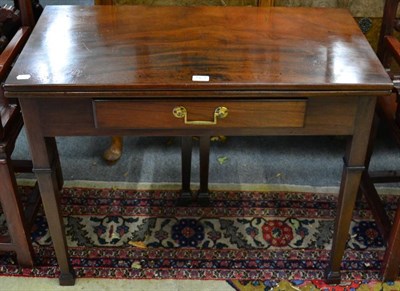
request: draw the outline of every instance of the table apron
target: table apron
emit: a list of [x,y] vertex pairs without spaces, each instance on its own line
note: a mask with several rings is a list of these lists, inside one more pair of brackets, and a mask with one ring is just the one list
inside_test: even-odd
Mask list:
[[[172,107],[187,104],[187,100],[178,99],[165,101],[146,99],[124,99],[122,104],[127,104],[133,109],[137,103],[147,109],[143,114],[138,110],[130,112],[125,110],[121,117],[126,118],[127,113],[133,115],[127,119],[128,124],[123,121],[113,122],[119,111],[115,109],[115,104],[119,104],[117,99],[67,98],[39,98],[31,99],[25,104],[24,99],[20,100],[24,111],[30,111],[29,107],[34,104],[39,114],[39,119],[43,136],[83,136],[87,135],[96,136],[119,135],[162,136],[211,135],[347,135],[353,135],[358,105],[365,98],[377,98],[370,96],[361,97],[353,96],[329,96],[325,98],[317,97],[287,99],[271,98],[263,100],[234,100],[232,104],[227,100],[211,99],[203,100],[193,99],[189,104],[195,103],[215,108],[217,104],[230,107],[234,106],[229,116],[232,120],[239,109],[241,101],[244,109],[240,112],[245,113],[248,108],[264,107],[264,102],[273,104],[271,111],[276,118],[271,121],[263,121],[263,116],[256,112],[251,112],[247,115],[249,119],[247,123],[245,117],[243,121],[230,123],[224,120],[218,120],[216,124],[184,124],[184,120],[174,117],[172,110],[168,109],[167,113],[159,111],[165,107],[165,102],[170,102]],[[160,125],[152,121],[148,124],[143,120],[156,118],[161,114],[171,116],[169,120],[162,123],[162,118]],[[289,111],[294,120],[290,121],[281,118],[278,114],[287,114],[285,107]],[[97,119],[96,104],[101,104],[102,123]],[[110,117],[111,123],[106,119],[108,112],[115,115],[115,118]],[[279,108],[282,112],[274,113],[275,108]],[[155,108],[154,113],[147,108]],[[142,120],[136,124],[134,120]],[[212,113],[210,113],[210,120],[212,120]],[[283,101],[283,105],[278,102]]]

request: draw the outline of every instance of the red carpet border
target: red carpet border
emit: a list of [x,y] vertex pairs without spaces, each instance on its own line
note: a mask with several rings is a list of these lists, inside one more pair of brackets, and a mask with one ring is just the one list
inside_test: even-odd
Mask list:
[[[366,290],[398,290],[398,281],[384,285],[378,281],[379,271],[384,251],[384,244],[365,202],[359,201],[355,210],[342,266],[343,286],[328,286],[323,283],[323,274],[328,262],[337,198],[337,194],[294,192],[212,191],[210,207],[202,207],[194,203],[187,207],[175,206],[180,192],[169,190],[132,190],[81,188],[65,188],[62,193],[62,206],[70,255],[77,277],[152,279],[183,279],[226,280],[237,290],[268,290],[274,288],[292,290],[308,290],[312,287],[322,290],[363,290],[360,286]],[[36,256],[36,266],[32,268],[20,268],[15,263],[15,255],[9,254],[0,256],[0,275],[48,277],[57,277],[59,273],[45,218],[41,214],[36,219],[32,235]],[[395,195],[384,195],[388,212],[393,213],[399,197]],[[29,193],[30,187],[21,187],[22,192]]]

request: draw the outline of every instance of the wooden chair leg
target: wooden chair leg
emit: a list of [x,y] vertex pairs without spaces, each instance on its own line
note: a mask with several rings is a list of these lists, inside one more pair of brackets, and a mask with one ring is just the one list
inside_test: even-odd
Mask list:
[[[398,182],[400,178],[398,171],[378,171],[372,172],[368,169],[370,160],[373,153],[373,147],[375,143],[375,139],[378,128],[379,121],[378,114],[385,122],[387,119],[379,106],[378,106],[370,136],[366,162],[366,168],[362,176],[360,186],[360,191],[364,196],[370,208],[376,222],[378,228],[385,241],[387,242],[387,247],[382,265],[381,274],[381,279],[384,281],[395,281],[399,273],[400,259],[400,202],[398,207],[395,219],[392,223],[387,214],[381,199],[375,187],[375,183],[389,183]],[[389,124],[390,130],[395,128],[393,121],[385,123]],[[394,136],[395,141],[399,143],[400,140]],[[379,99],[381,106],[383,101]]]
[[105,150],[103,154],[103,156],[104,160],[110,164],[117,162],[120,158],[122,154],[123,146],[123,137],[121,136],[113,136],[112,139],[110,147]]
[[381,276],[384,281],[393,281],[397,279],[399,275],[400,257],[400,202],[399,202],[393,224],[390,234],[388,243],[383,262],[383,267],[381,271]]
[[0,250],[11,251],[15,251],[17,255],[17,260],[20,265],[29,267],[33,267],[33,250],[30,236],[30,232],[26,224],[25,217],[20,199],[17,192],[17,185],[13,169],[9,158],[0,160],[0,178],[2,182],[0,189],[0,199],[7,224],[10,239],[5,238],[3,237],[0,243]]
[[391,222],[384,208],[383,204],[369,175],[367,171],[364,171],[362,177],[360,185],[360,189],[364,196],[367,202],[376,221],[377,226],[379,230],[385,241],[388,240],[391,229]]

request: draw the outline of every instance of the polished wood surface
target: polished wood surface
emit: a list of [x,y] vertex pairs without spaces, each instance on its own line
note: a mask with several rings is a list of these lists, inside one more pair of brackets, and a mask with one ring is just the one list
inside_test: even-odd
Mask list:
[[141,5],[164,6],[273,6],[274,0],[94,0],[95,5]]
[[[177,100],[171,101],[134,102],[130,101],[112,101],[94,100],[94,112],[96,128],[120,128],[154,129],[173,128],[180,129],[191,127],[208,127],[215,121],[214,127],[219,128],[242,128],[289,127],[303,127],[307,102],[304,99],[292,100],[285,101],[263,100],[251,100],[247,102],[224,100],[224,102],[218,101],[213,101],[201,102]],[[170,113],[177,108],[183,108],[187,112],[186,122],[184,117],[177,117]],[[221,103],[226,110],[226,117],[220,118],[214,118],[215,109],[221,108]]]
[[[110,114],[105,121],[110,127],[96,127],[96,122],[91,95],[87,98],[52,98],[58,95],[52,95],[48,98],[39,98],[35,101],[41,109],[38,119],[42,123],[47,125],[42,129],[44,136],[98,135],[111,135],[117,131],[124,135],[136,134],[147,135],[160,135],[168,129],[168,135],[188,135],[192,132],[198,134],[220,135],[221,129],[228,135],[258,135],[262,134],[287,135],[352,135],[354,131],[354,116],[357,112],[359,97],[353,96],[323,97],[319,96],[307,98],[307,106],[303,127],[283,127],[277,126],[252,128],[252,126],[241,128],[239,132],[235,127],[224,127],[218,126],[190,125],[183,126],[183,120],[173,117],[172,107],[182,105],[182,98],[174,99],[167,96],[172,92],[165,91],[166,99],[171,99],[171,107],[163,106],[164,112],[159,111],[167,120],[159,120],[160,128],[153,127],[151,131],[142,126],[146,121],[154,123],[154,119],[159,118],[148,110],[134,116],[115,116],[113,107],[109,107]],[[131,128],[126,127],[121,120],[131,121],[137,118],[143,124],[139,125],[131,122]],[[210,96],[222,96],[223,101],[217,105],[226,105],[225,101],[233,101],[223,97],[226,92],[221,91]],[[215,100],[196,97],[196,101],[207,105],[209,100],[215,104]],[[273,101],[276,97],[270,92],[259,92],[258,95],[273,96]],[[112,103],[116,100],[107,97],[102,100]],[[251,102],[258,99],[248,99],[247,91],[243,98]],[[131,105],[137,103],[137,99],[128,99]],[[186,99],[193,98],[188,90]],[[287,94],[295,95],[297,92],[288,92]],[[174,120],[174,124],[169,124],[169,120]],[[319,91],[320,95],[329,93]],[[153,103],[158,103],[158,97]],[[210,92],[201,92],[206,95]],[[228,115],[227,120],[233,116]],[[157,106],[158,111],[162,106]],[[239,96],[233,100],[239,100]],[[284,101],[289,98],[283,97]],[[284,122],[295,122],[290,120]]]
[[[77,92],[81,91],[140,90],[184,90],[188,88],[199,90],[213,89],[218,90],[238,89],[243,90],[318,90],[361,90],[366,89],[387,90],[387,80],[381,65],[347,10],[302,8],[208,7],[170,7],[114,6],[79,7],[74,6],[47,6],[27,46],[7,82],[7,91],[41,91],[45,90]],[[193,75],[209,75],[209,82],[192,82]],[[29,79],[17,79],[18,75],[30,75]]]
[[[182,136],[182,180],[183,200],[190,197],[191,136],[200,136],[200,191],[196,194],[201,203],[208,201],[209,136],[230,135],[341,135],[349,136],[335,222],[330,265],[327,271],[327,282],[340,282],[340,266],[350,225],[354,204],[365,162],[367,144],[377,98],[390,93],[393,84],[348,11],[340,9],[227,7],[161,7],[105,6],[97,7],[47,6],[44,13],[5,84],[6,95],[19,98],[24,116],[27,135],[50,229],[61,272],[60,281],[62,285],[74,285],[74,274],[69,259],[59,204],[59,188],[62,184],[54,136],[99,135],[137,135]],[[175,108],[183,106],[188,110],[187,120],[177,117]],[[227,107],[228,115],[212,115],[216,107]]]
[[[122,154],[123,142],[123,137],[119,136],[112,137],[110,146],[103,152],[103,157],[109,164],[113,164],[118,161]],[[258,6],[269,7],[274,6],[274,0],[256,0],[250,4],[245,1],[240,1],[240,6],[254,5]],[[189,5],[189,2],[175,1],[170,1],[175,5],[188,6],[192,6],[199,5],[197,6],[205,5],[209,6],[214,5],[213,1],[209,1],[209,3],[205,2],[193,1],[193,5]],[[120,1],[110,0],[95,0],[95,5],[118,5]],[[232,2],[220,1],[220,6],[236,6],[234,5],[230,5]],[[129,1],[127,2],[123,2],[123,5],[135,4],[135,1]],[[153,1],[151,2],[142,4],[150,4],[155,6],[159,4]],[[166,2],[164,0],[163,4]]]

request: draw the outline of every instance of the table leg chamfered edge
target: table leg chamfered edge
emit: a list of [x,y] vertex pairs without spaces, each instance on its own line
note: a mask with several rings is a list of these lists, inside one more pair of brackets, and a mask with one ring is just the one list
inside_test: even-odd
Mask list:
[[328,269],[326,271],[326,281],[329,283],[340,283],[340,269],[343,256],[348,237],[352,214],[359,189],[362,174],[365,168],[368,142],[372,125],[377,97],[360,97],[358,103],[358,107],[354,122],[354,130],[353,135],[349,137],[343,167],[341,184],[339,192],[337,212],[336,214],[330,262]]

